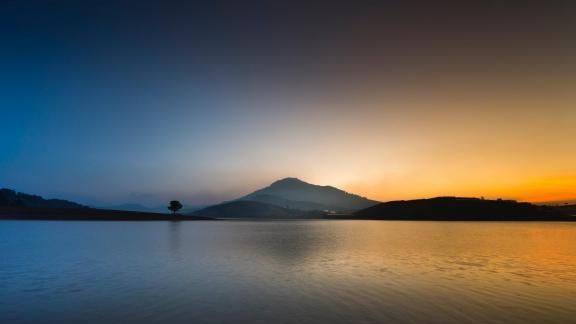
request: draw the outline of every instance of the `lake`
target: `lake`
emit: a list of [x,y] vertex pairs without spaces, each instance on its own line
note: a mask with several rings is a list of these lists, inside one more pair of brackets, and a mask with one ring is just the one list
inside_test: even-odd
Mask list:
[[576,223],[515,222],[310,221],[84,222],[64,221],[0,221],[0,323],[355,323],[576,323]]

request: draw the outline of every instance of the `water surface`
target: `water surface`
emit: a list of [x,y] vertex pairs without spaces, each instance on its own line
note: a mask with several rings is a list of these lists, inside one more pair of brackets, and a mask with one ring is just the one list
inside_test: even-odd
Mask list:
[[0,226],[0,323],[376,323],[576,323],[576,223],[510,222],[301,221],[267,222],[230,221],[204,222],[115,222],[1,221]]

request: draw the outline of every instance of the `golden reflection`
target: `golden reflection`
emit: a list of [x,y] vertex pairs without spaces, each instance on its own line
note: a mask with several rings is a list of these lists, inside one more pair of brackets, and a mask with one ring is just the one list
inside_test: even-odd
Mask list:
[[[547,287],[561,287],[568,284],[576,287],[575,281],[566,282],[568,277],[576,275],[576,254],[573,249],[576,245],[575,224],[563,223],[471,222],[347,221],[332,223],[332,230],[335,234],[331,241],[340,243],[328,250],[325,246],[316,253],[314,258],[308,258],[307,263],[311,270],[318,272],[330,271],[336,268],[341,272],[352,274],[360,271],[372,275],[366,280],[390,280],[399,276],[411,282],[436,282],[445,278],[453,281],[466,280],[466,284],[483,284],[497,281],[520,284],[532,284],[531,280],[538,282],[546,282]],[[323,263],[320,268],[316,263]]]

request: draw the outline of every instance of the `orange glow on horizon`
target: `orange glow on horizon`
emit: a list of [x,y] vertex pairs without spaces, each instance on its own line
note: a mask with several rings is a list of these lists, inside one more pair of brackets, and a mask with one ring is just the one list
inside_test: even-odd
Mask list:
[[381,201],[416,199],[423,198],[430,198],[440,196],[451,196],[484,197],[488,199],[512,199],[525,202],[542,203],[550,203],[575,200],[576,194],[576,176],[568,176],[564,177],[553,177],[537,179],[513,184],[488,186],[477,183],[469,183],[462,185],[456,182],[442,185],[422,187],[418,185],[411,186],[408,182],[401,187],[396,186],[395,189],[389,189],[385,186],[379,187],[366,184],[353,184],[341,186],[346,190],[369,198]]

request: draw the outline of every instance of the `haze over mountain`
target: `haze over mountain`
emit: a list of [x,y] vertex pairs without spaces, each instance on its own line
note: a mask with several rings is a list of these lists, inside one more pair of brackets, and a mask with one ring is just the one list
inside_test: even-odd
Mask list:
[[378,202],[353,194],[344,191],[331,186],[323,186],[311,184],[296,178],[285,178],[274,182],[268,186],[235,200],[212,206],[199,210],[193,213],[195,215],[220,218],[292,219],[307,218],[322,218],[325,213],[349,213],[379,204]]
[[311,184],[303,181],[297,178],[284,178],[273,183],[269,186],[242,197],[237,200],[255,201],[291,209],[303,210],[307,211],[318,210],[341,212],[350,212],[362,209],[378,204],[379,202],[347,192],[331,186],[323,186]]
[[208,207],[200,210],[193,213],[193,215],[198,216],[217,218],[234,219],[250,218],[251,219],[294,219],[317,218],[322,218],[323,213],[321,212],[299,210],[282,207],[271,204],[245,200],[237,200]]

